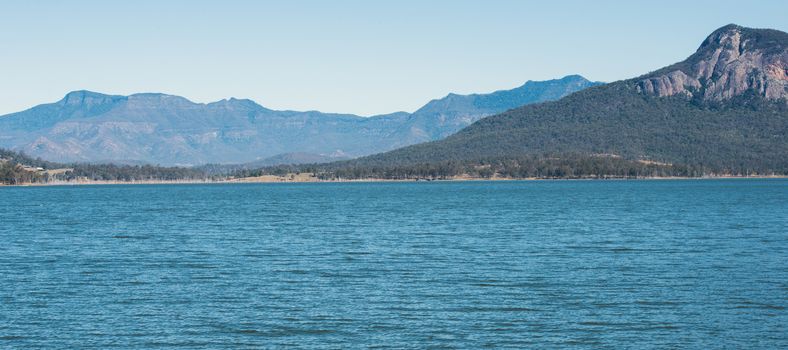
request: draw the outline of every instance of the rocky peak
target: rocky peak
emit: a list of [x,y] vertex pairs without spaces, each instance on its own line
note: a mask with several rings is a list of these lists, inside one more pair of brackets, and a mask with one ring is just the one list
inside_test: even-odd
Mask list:
[[665,68],[639,79],[637,85],[639,91],[660,96],[684,95],[692,97],[698,97],[708,101],[722,101],[751,91],[767,99],[774,99],[788,98],[788,33],[775,30],[745,28],[735,25],[728,25],[715,31],[704,41],[696,52],[686,60]]
[[129,96],[128,98],[130,102],[136,105],[147,106],[156,106],[160,107],[173,106],[173,107],[178,106],[184,107],[194,105],[194,103],[184,97],[159,93],[137,93]]
[[123,96],[119,96],[107,95],[95,92],[84,90],[77,91],[73,91],[67,94],[59,103],[64,106],[79,106],[90,107],[98,105],[102,105],[119,101],[126,98]]
[[207,106],[217,108],[222,108],[228,110],[250,110],[271,111],[249,99],[238,99],[233,97],[229,99],[224,99],[214,102],[208,103]]

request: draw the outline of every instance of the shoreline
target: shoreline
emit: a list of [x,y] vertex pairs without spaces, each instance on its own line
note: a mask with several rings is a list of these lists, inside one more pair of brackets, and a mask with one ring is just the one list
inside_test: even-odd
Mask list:
[[312,176],[288,177],[266,175],[266,176],[246,178],[217,180],[152,180],[130,181],[60,181],[44,183],[31,183],[8,185],[0,183],[0,188],[7,187],[28,187],[79,186],[136,185],[178,185],[211,184],[219,185],[226,184],[282,184],[305,183],[377,183],[392,182],[396,183],[403,182],[483,182],[488,181],[492,182],[501,181],[642,181],[665,180],[698,180],[753,179],[788,179],[788,175],[729,176],[679,177],[675,177],[605,178],[588,177],[582,178],[503,178],[499,177],[487,178],[458,177],[442,179],[395,179],[375,178],[322,180]]

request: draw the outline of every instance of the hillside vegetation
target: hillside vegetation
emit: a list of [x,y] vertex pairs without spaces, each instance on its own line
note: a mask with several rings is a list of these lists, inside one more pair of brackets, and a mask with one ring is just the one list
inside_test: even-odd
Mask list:
[[123,182],[148,181],[199,180],[205,180],[210,178],[204,171],[196,169],[180,167],[164,167],[144,165],[84,164],[79,163],[71,164],[61,164],[30,157],[23,154],[3,149],[0,149],[0,184],[5,185],[33,184],[40,183],[79,181],[114,181]]
[[[291,168],[287,170],[316,172],[325,178],[394,177],[502,176],[507,177],[587,177],[630,176],[788,175],[788,99],[788,35],[777,31],[744,28],[730,24],[710,34],[694,55],[685,61],[636,78],[589,88],[556,101],[525,106],[483,119],[440,141],[424,143],[349,161]],[[284,171],[280,168],[262,168],[259,172]]]

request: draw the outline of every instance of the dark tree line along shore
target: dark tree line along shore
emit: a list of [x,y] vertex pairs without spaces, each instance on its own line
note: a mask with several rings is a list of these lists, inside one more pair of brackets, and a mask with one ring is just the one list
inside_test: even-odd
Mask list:
[[201,169],[179,167],[163,167],[147,165],[83,164],[85,163],[63,164],[46,161],[8,150],[0,149],[0,184],[9,185],[83,180],[88,181],[118,181],[123,182],[146,181],[204,180],[211,178]]
[[528,155],[515,158],[490,158],[471,161],[450,161],[388,166],[379,164],[371,165],[355,163],[351,161],[325,164],[295,165],[285,165],[252,170],[241,170],[234,173],[234,177],[250,177],[266,175],[282,176],[294,173],[312,173],[322,180],[383,179],[402,180],[425,179],[437,180],[468,177],[473,178],[509,178],[516,179],[537,178],[541,179],[616,178],[694,177],[725,176],[785,175],[783,173],[760,173],[743,164],[737,167],[721,169],[702,165],[687,166],[687,165],[628,160],[618,157],[602,155],[560,154],[558,155]]

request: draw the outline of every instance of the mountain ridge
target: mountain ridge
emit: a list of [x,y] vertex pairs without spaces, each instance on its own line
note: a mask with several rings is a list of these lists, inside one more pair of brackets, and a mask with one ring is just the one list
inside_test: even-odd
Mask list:
[[[57,102],[35,106],[27,110],[0,116],[0,146],[50,160],[64,162],[110,161],[124,163],[144,163],[174,165],[194,165],[212,163],[249,163],[287,154],[310,154],[322,156],[340,153],[352,158],[444,137],[481,118],[519,105],[553,99],[589,86],[598,85],[579,76],[570,76],[560,79],[527,83],[514,89],[523,93],[488,105],[476,106],[472,102],[489,94],[451,95],[425,104],[446,102],[442,109],[418,110],[413,113],[398,112],[377,116],[365,117],[349,114],[267,109],[251,100],[233,98],[205,103],[196,103],[180,96],[157,93],[139,93],[126,96],[105,94],[86,90],[71,91]],[[513,90],[499,90],[490,95]],[[543,87],[549,91],[534,91]]]

